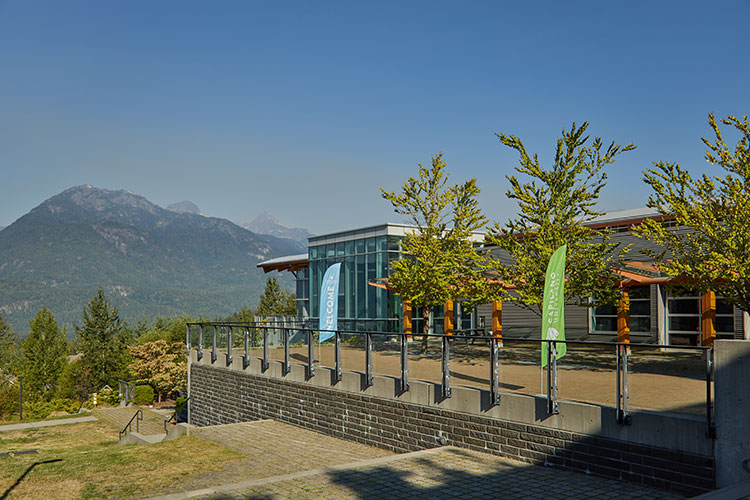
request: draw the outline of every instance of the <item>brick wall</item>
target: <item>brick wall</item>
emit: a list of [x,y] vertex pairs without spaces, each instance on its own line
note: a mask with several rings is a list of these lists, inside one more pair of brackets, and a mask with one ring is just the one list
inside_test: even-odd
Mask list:
[[191,420],[193,424],[202,426],[263,419],[274,419],[333,436],[399,452],[415,451],[447,444],[508,457],[530,463],[592,473],[689,495],[701,493],[714,487],[714,458],[513,422],[455,411],[342,391],[199,364],[191,364]]

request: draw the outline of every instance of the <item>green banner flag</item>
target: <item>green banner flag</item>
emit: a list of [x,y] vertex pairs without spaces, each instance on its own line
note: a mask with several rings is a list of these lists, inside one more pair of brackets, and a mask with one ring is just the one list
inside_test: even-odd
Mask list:
[[[567,245],[563,245],[554,252],[547,267],[543,299],[542,316],[542,340],[565,340],[564,313],[564,281]],[[548,364],[548,348],[546,342],[542,347],[542,368]],[[566,352],[566,343],[556,345],[557,358],[564,356]]]

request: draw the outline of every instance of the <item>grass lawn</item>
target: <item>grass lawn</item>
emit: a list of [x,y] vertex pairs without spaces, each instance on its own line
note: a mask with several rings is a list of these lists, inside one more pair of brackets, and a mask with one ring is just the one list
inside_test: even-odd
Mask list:
[[96,499],[128,497],[141,492],[177,484],[183,476],[218,469],[224,462],[245,457],[240,452],[190,436],[151,445],[117,446],[117,431],[100,421],[0,433],[0,453],[38,449],[39,454],[17,455],[0,458],[0,499]]

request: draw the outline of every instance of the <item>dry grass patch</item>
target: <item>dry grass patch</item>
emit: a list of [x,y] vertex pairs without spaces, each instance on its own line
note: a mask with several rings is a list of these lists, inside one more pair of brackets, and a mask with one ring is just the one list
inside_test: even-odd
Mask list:
[[0,433],[0,452],[38,450],[40,454],[22,455],[0,458],[0,498],[40,500],[50,498],[85,499],[120,498],[154,489],[176,485],[182,476],[219,469],[225,462],[245,457],[240,452],[190,436],[151,445],[117,446],[117,434],[108,426],[100,422],[85,423]]

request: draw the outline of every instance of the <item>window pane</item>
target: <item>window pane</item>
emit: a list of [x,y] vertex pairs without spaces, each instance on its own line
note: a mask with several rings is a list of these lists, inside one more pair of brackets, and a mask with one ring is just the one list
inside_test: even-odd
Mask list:
[[361,254],[364,253],[365,249],[365,243],[364,239],[360,239],[355,241],[355,249],[357,254]]
[[733,306],[726,301],[727,300],[720,298],[716,298],[716,314],[733,314]]
[[699,298],[673,298],[668,300],[668,310],[670,313],[683,314],[699,314]]
[[630,299],[650,299],[650,286],[636,286],[629,288],[629,295]]
[[355,248],[354,242],[355,241],[351,240],[345,243],[345,251],[346,255],[352,255],[356,252],[354,252]]
[[371,253],[376,251],[376,242],[374,237],[370,238],[367,238],[365,241],[366,247],[366,251],[367,253]]
[[391,251],[399,251],[399,245],[400,237],[396,236],[388,236],[388,250]]
[[669,327],[670,331],[690,331],[699,332],[699,319],[697,316],[693,316],[675,317],[673,316],[669,318]]
[[650,301],[642,300],[634,300],[636,301],[631,301],[630,306],[630,312],[631,316],[634,315],[650,316]]
[[387,237],[385,236],[379,236],[381,237],[377,237],[377,241],[376,245],[377,247],[377,251],[386,251],[387,249]]
[[610,317],[596,317],[594,321],[594,330],[599,331],[616,331],[616,318]]
[[730,333],[734,331],[734,320],[733,316],[717,316],[716,321],[716,326],[717,332]]
[[616,316],[617,314],[617,309],[615,306],[609,305],[604,305],[594,308],[595,315],[612,315]]
[[335,245],[333,244],[329,244],[325,246],[326,250],[326,255],[324,256],[328,258],[336,256],[335,255]]
[[630,327],[632,332],[650,332],[651,326],[651,322],[650,317],[631,317],[630,323]]
[[335,250],[336,248],[336,256],[344,256],[345,252],[345,243],[343,242],[338,242],[340,243],[336,243]]

